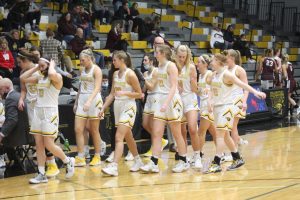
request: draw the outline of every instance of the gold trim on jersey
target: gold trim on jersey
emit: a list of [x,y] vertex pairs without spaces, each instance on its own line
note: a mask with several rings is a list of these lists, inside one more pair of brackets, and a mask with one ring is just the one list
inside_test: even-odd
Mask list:
[[236,100],[234,104],[235,105],[237,105],[239,103],[243,103],[242,98],[240,98]]
[[228,121],[226,124],[222,126],[218,125],[215,127],[218,129],[223,129],[228,130],[225,128],[229,128],[227,129],[232,130],[232,128],[233,127],[229,126]]
[[53,132],[43,132],[40,130],[31,130],[30,133],[33,134],[48,135],[54,135],[58,133],[58,131],[57,130]]
[[95,107],[99,107],[98,106],[102,101],[100,98],[96,103]]
[[125,121],[119,121],[118,124],[115,125],[115,127],[118,127],[119,124],[121,124],[128,127],[132,128],[134,124],[131,124],[130,121],[132,120],[129,120]]
[[222,115],[224,116],[228,114],[229,112],[232,118],[234,116],[232,110],[230,108]]
[[177,98],[176,101],[174,103],[173,107],[174,109],[177,105],[178,104],[182,109],[183,107],[181,103]]
[[51,123],[52,123],[56,120],[58,116],[56,115],[51,119]]
[[[214,123],[214,118],[211,117],[211,114],[200,114],[200,117],[204,118],[209,121],[213,123]],[[208,118],[205,118],[206,117]]]

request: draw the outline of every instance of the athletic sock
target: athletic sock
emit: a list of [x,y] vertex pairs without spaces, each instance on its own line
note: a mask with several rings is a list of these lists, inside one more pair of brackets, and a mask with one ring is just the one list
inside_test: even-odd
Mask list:
[[186,164],[187,161],[186,156],[180,156],[179,154],[179,160],[181,160],[185,162]]
[[153,156],[152,155],[151,159],[156,166],[158,163],[158,158],[157,158]]
[[38,166],[38,172],[43,175],[45,175],[45,167],[43,166]]
[[233,160],[237,160],[241,158],[239,152],[231,152],[231,153]]
[[214,160],[214,162],[218,165],[220,165],[221,158],[219,156],[215,155]]

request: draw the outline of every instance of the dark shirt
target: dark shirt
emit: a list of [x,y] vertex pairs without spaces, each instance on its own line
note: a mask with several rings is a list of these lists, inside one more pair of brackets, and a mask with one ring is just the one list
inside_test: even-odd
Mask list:
[[86,47],[83,47],[86,45],[86,41],[82,38],[78,37],[80,36],[75,35],[75,37],[70,41],[70,45],[73,52],[78,56],[82,50],[86,49]]

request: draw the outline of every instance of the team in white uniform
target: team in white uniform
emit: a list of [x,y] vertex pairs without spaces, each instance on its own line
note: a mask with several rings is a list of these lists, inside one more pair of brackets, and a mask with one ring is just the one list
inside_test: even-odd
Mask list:
[[211,57],[205,54],[198,58],[197,67],[198,71],[200,72],[198,80],[198,93],[200,100],[200,122],[198,130],[198,133],[200,137],[200,143],[201,159],[203,156],[203,148],[205,143],[207,130],[209,130],[209,131],[213,138],[214,143],[215,142],[216,130],[214,124],[214,117],[211,106],[211,102],[210,98],[211,94],[210,90],[211,88],[208,82],[211,78],[213,73],[208,68],[211,62]]
[[111,91],[104,104],[99,114],[102,115],[107,107],[114,101],[114,110],[115,124],[117,128],[115,142],[116,142],[113,162],[102,168],[102,173],[112,176],[118,176],[118,164],[123,153],[124,145],[123,140],[125,139],[127,143],[128,147],[130,151],[134,157],[134,163],[130,170],[130,171],[134,172],[138,171],[143,164],[137,150],[137,147],[132,134],[131,130],[134,124],[136,115],[136,104],[135,99],[139,99],[143,97],[140,85],[139,84],[137,76],[131,68],[131,58],[126,52],[122,51],[115,51],[113,55],[113,63],[115,67],[119,69],[113,75],[113,80],[112,87]]
[[[35,184],[48,182],[47,178],[45,174],[45,161],[46,163],[45,148],[46,148],[52,153],[63,161],[64,164],[66,164],[66,178],[69,178],[73,176],[74,172],[75,159],[67,157],[62,150],[54,143],[54,139],[55,139],[58,133],[58,97],[60,90],[62,86],[62,76],[55,71],[55,62],[44,58],[40,58],[39,65],[25,72],[21,77],[21,81],[25,83],[37,83],[37,101],[34,110],[34,114],[30,131],[30,133],[34,135],[36,144],[37,157],[38,165],[38,175],[35,177],[29,180],[30,183]],[[37,77],[31,76],[39,70],[43,76]]]
[[[145,84],[144,88],[144,92],[147,92],[146,102],[145,102],[143,114],[143,120],[142,124],[144,129],[151,135],[152,134],[152,130],[154,113],[154,107],[156,103],[158,94],[158,85],[156,84],[152,84],[155,82],[157,75],[157,67],[154,66],[156,59],[153,55],[147,54],[146,54],[143,61],[144,67],[147,71],[144,73]],[[162,150],[167,146],[168,142],[169,141],[163,138],[162,139]],[[152,155],[152,148],[150,148],[143,156],[147,157],[151,157]]]
[[95,68],[99,68],[97,65],[93,64],[91,68],[87,73],[86,70],[82,70],[80,76],[80,89],[78,99],[78,104],[76,112],[76,116],[81,118],[88,119],[98,119],[100,110],[101,109],[103,104],[101,94],[97,93],[95,97],[92,101],[89,110],[85,111],[84,110],[84,105],[87,101],[89,97],[93,92],[95,88],[95,84],[94,71]]
[[186,157],[186,150],[185,143],[181,134],[181,121],[183,114],[183,106],[178,90],[178,70],[175,64],[170,61],[172,53],[170,47],[165,45],[161,45],[156,48],[156,56],[159,66],[157,72],[157,76],[155,84],[159,85],[158,86],[158,91],[157,100],[154,107],[154,117],[152,131],[152,156],[149,162],[144,166],[140,169],[145,172],[150,172],[159,173],[158,160],[161,150],[162,145],[161,141],[166,123],[168,123],[176,141],[178,149],[179,157],[179,161],[172,170],[172,171],[176,173],[186,171],[189,167]]
[[85,139],[87,132],[92,136],[95,152],[94,156],[88,165],[93,166],[97,166],[101,164],[100,149],[101,139],[99,131],[100,119],[99,113],[103,103],[102,98],[100,92],[102,80],[102,71],[98,66],[94,64],[94,58],[92,50],[86,49],[81,52],[79,57],[82,68],[80,75],[80,86],[78,94],[74,105],[75,117],[75,128],[77,147],[78,154],[75,158],[75,165],[79,167],[86,166],[86,162],[85,158],[86,154],[89,154],[89,149],[88,145],[85,153],[85,145],[88,141],[87,136]]
[[[187,126],[189,131],[192,146],[194,153],[189,161],[192,167],[196,169],[201,169],[202,167],[200,152],[200,139],[197,133],[198,123],[197,125],[198,113],[199,110],[198,105],[198,101],[196,93],[197,91],[197,72],[195,67],[192,61],[192,54],[190,49],[185,45],[179,45],[176,49],[176,61],[179,68],[179,81],[178,85],[180,93],[181,98],[183,103],[183,115],[182,119],[181,132],[185,142],[187,148],[188,144],[187,143]],[[175,154],[175,159],[179,158]]]
[[213,108],[214,118],[215,122],[215,126],[217,130],[216,135],[216,154],[212,163],[208,170],[208,173],[220,172],[222,169],[220,165],[221,158],[225,144],[226,139],[226,144],[230,150],[233,158],[233,162],[226,170],[233,170],[243,165],[244,161],[240,155],[232,139],[229,134],[229,131],[232,129],[234,116],[233,109],[233,100],[232,93],[234,88],[233,85],[237,85],[242,88],[253,93],[260,98],[265,98],[265,94],[257,91],[250,86],[241,81],[224,67],[227,62],[227,57],[221,54],[216,54],[213,59],[211,63],[214,73],[210,82]]
[[[249,92],[236,85],[233,85],[233,89],[232,93],[233,99],[233,110],[234,118],[233,127],[231,132],[231,136],[235,142],[236,146],[243,144],[247,144],[248,142],[240,137],[238,131],[238,124],[240,119],[244,119],[246,117],[247,101]],[[248,81],[246,71],[240,66],[238,65],[241,65],[241,57],[240,52],[232,49],[230,49],[223,52],[226,54],[227,60],[228,70],[235,76],[240,79],[240,80],[246,84],[248,84]]]

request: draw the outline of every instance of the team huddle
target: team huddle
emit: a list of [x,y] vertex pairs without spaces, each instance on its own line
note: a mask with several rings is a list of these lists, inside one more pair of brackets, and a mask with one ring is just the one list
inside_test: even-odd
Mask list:
[[[176,151],[175,158],[177,162],[171,170],[175,173],[182,173],[191,167],[199,170],[203,168],[202,160],[205,137],[207,130],[212,135],[216,149],[215,156],[206,173],[214,173],[222,171],[221,164],[221,159],[227,146],[231,153],[232,163],[226,170],[233,170],[241,166],[245,163],[239,152],[237,147],[241,139],[238,134],[237,127],[239,119],[245,117],[248,93],[252,93],[259,98],[265,98],[265,94],[254,89],[248,85],[246,72],[241,66],[241,57],[239,52],[231,49],[213,56],[201,55],[194,66],[191,51],[186,45],[179,45],[174,51],[167,45],[161,44],[155,46],[154,55],[148,53],[144,57],[144,66],[147,71],[144,74],[145,84],[144,89],[140,87],[139,81],[132,67],[130,55],[123,51],[115,51],[112,57],[114,66],[117,70],[113,75],[110,93],[103,103],[101,96],[102,71],[94,62],[93,52],[88,49],[82,51],[79,57],[82,68],[80,72],[80,85],[74,106],[75,120],[75,130],[78,155],[74,158],[69,157],[53,142],[58,133],[58,97],[62,84],[62,77],[55,69],[55,62],[47,58],[39,58],[38,64],[34,64],[29,55],[19,54],[18,58],[27,66],[25,72],[21,75],[22,91],[19,107],[24,107],[24,101],[27,105],[31,128],[30,133],[35,136],[38,166],[38,175],[34,178],[30,179],[30,183],[42,183],[48,181],[45,171],[46,155],[45,150],[49,151],[56,157],[60,158],[66,166],[66,177],[70,179],[74,174],[76,166],[86,166],[85,153],[85,144],[90,135],[94,144],[95,153],[89,165],[96,166],[101,164],[100,150],[101,142],[101,133],[99,133],[99,124],[107,108],[113,103],[116,130],[115,143],[115,150],[110,163],[101,168],[104,174],[112,176],[118,176],[118,164],[123,154],[125,140],[133,157],[134,163],[129,170],[133,172],[141,171],[145,173],[158,173],[160,169],[158,163],[162,150],[165,145],[163,137],[165,126],[168,125],[176,143]],[[144,164],[139,155],[132,131],[136,116],[136,99],[146,99],[143,116],[143,126],[151,135],[151,149],[146,154],[151,157],[148,162]],[[193,152],[191,159],[187,159],[187,132],[190,136]],[[199,106],[197,96],[201,97]],[[198,113],[201,117],[198,125]]]

